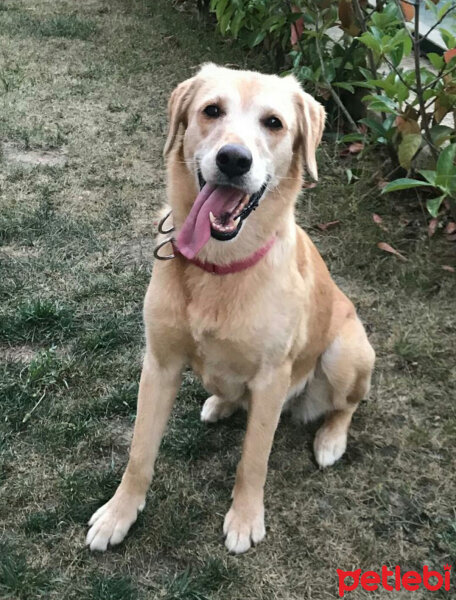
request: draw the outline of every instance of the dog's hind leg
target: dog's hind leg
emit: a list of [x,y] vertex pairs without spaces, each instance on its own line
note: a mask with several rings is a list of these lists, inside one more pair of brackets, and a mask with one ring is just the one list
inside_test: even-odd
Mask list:
[[216,395],[211,395],[205,402],[201,411],[201,421],[211,423],[217,422],[219,420],[224,419],[229,417],[241,407],[236,401],[226,400]]
[[331,409],[326,415],[324,423],[317,432],[314,442],[315,458],[320,467],[332,466],[344,453],[346,448],[348,431],[352,417],[359,403],[369,392],[371,376],[375,358],[375,354],[368,340],[364,329],[360,321],[356,318],[351,318],[346,321],[338,336],[321,357],[321,368],[327,380]]
[[[245,385],[238,384],[227,386],[228,385],[219,383],[214,390],[216,393],[208,398],[205,402],[201,411],[201,421],[211,423],[230,417],[235,412],[241,408],[247,409],[248,405],[248,400]],[[211,387],[214,388],[213,384]]]

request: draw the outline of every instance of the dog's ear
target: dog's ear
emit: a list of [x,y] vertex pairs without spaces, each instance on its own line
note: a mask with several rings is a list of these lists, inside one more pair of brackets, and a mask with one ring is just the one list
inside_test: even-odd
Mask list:
[[305,165],[309,173],[315,181],[319,180],[316,159],[316,150],[321,140],[325,123],[325,111],[322,105],[306,92],[301,91],[295,94],[295,102],[298,128],[298,132],[296,142],[302,149]]
[[166,158],[176,142],[180,125],[187,126],[187,115],[188,109],[197,87],[197,77],[193,77],[181,83],[173,90],[168,103],[168,109],[169,127],[168,134],[163,153]]

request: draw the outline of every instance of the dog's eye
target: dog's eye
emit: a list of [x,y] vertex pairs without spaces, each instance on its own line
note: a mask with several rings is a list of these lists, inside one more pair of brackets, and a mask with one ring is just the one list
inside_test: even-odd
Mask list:
[[276,116],[272,116],[267,118],[263,121],[264,126],[270,129],[280,129],[283,127],[282,123],[279,118],[275,117]]
[[221,116],[221,110],[219,106],[215,104],[211,104],[211,105],[206,106],[203,111],[208,117],[213,118],[217,118]]

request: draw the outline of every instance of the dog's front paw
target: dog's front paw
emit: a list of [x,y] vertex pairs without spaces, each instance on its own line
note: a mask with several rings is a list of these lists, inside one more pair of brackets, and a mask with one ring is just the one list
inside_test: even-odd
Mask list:
[[256,510],[243,510],[232,506],[225,518],[223,529],[224,535],[226,536],[225,545],[230,552],[237,554],[244,553],[250,548],[252,543],[257,544],[264,538],[266,533],[264,522],[264,508],[262,506]]
[[317,432],[314,442],[314,451],[316,460],[319,466],[323,468],[333,465],[336,461],[342,457],[346,449],[347,441],[347,436],[346,432],[339,429],[333,429],[324,424]]
[[201,421],[213,423],[221,419],[227,418],[235,412],[237,408],[236,404],[232,402],[224,400],[214,394],[206,400],[201,411]]
[[111,500],[99,508],[92,516],[88,524],[90,527],[86,539],[86,543],[92,551],[106,551],[108,544],[113,545],[119,544],[124,538],[132,525],[137,519],[138,513],[142,511],[145,505],[145,500],[128,494],[118,490]]

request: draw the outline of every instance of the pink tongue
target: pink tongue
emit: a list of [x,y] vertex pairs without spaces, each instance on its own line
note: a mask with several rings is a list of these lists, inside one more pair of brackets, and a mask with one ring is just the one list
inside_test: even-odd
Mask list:
[[182,227],[177,238],[177,246],[180,252],[189,259],[193,259],[208,241],[211,235],[211,231],[209,213],[212,212],[215,217],[219,217],[226,213],[232,213],[243,197],[244,193],[238,189],[224,186],[213,186],[209,184],[205,184],[195,200],[191,210]]

